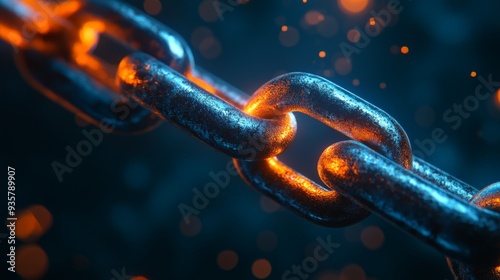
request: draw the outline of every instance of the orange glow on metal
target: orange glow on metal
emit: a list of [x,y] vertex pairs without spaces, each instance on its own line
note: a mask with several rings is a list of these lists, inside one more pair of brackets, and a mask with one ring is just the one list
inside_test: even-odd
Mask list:
[[21,0],[21,2],[27,6],[35,11],[35,16],[26,21],[31,23],[36,29],[37,33],[45,34],[49,32],[51,28],[55,25],[59,25],[57,17],[65,17],[72,14],[82,7],[82,3],[78,0],[71,0],[65,1],[60,3],[56,1],[56,3],[48,3],[51,1],[27,0]]
[[186,76],[188,79],[189,80],[206,91],[213,94],[216,94],[216,89],[206,81],[198,77],[192,73],[190,72],[189,71],[186,75]]
[[79,51],[84,52],[86,52],[94,48],[97,44],[99,40],[99,34],[105,31],[105,26],[103,22],[97,21],[91,21],[84,24],[79,33],[80,43],[81,49],[79,49]]
[[57,5],[56,12],[59,16],[67,16],[72,14],[80,9],[82,5],[80,2],[81,1],[65,1],[67,2],[63,2]]
[[90,71],[101,72],[103,71],[103,67],[101,62],[97,58],[93,57],[90,53],[95,47],[98,43],[100,34],[106,31],[106,28],[104,23],[100,21],[91,21],[84,23],[78,34],[80,39],[73,45],[73,58],[76,63]]
[[339,158],[333,157],[332,157],[327,161],[323,161],[323,165],[324,163],[328,169],[333,170],[335,174],[342,177],[346,177],[346,176],[349,172],[350,171],[356,172],[358,170],[355,168],[351,168],[348,163],[344,160]]
[[118,69],[118,75],[120,79],[129,84],[134,85],[140,84],[142,82],[136,77],[137,71],[130,66],[127,62],[122,61],[119,66]]
[[24,41],[21,35],[16,31],[5,26],[0,24],[0,37],[11,44],[18,47],[22,45]]
[[279,178],[283,178],[291,188],[304,193],[304,195],[309,197],[313,197],[318,205],[325,203],[324,204],[336,203],[341,197],[338,192],[334,191],[326,191],[318,186],[313,182],[307,178],[297,172],[283,163],[276,157],[264,160],[267,165],[266,169],[268,169],[270,173],[275,174]]
[[341,9],[348,13],[352,14],[356,14],[362,12],[369,6],[370,2],[369,0],[338,0],[338,3]]

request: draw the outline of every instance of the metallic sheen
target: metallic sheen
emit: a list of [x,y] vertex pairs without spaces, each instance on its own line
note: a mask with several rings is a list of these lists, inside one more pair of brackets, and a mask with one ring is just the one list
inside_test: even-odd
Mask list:
[[[296,125],[294,115],[288,114],[270,119],[257,118],[247,114],[216,96],[193,84],[180,74],[151,56],[141,53],[136,53],[123,59],[119,67],[119,81],[123,92],[130,95],[138,102],[162,118],[189,132],[198,139],[216,149],[229,155],[234,158],[253,159],[270,157],[280,153],[289,146],[296,133]],[[256,141],[263,142],[257,153],[252,143]]]
[[[473,265],[460,262],[460,261],[449,258],[447,258],[448,263],[455,277],[459,279],[477,280],[490,279],[500,279],[500,268],[500,259],[495,266],[485,262]],[[500,181],[487,187],[476,193],[469,203],[479,207],[500,213]]]
[[[36,21],[37,14],[47,10],[43,1],[22,1],[0,0],[0,38],[10,43],[16,51],[16,61],[23,74],[34,87],[51,99],[95,125],[102,123],[116,131],[135,132],[153,129],[161,118],[173,123],[212,147],[233,157],[239,172],[248,183],[301,216],[324,226],[345,226],[362,220],[373,211],[397,226],[446,254],[450,268],[457,279],[482,280],[500,279],[500,184],[496,183],[479,191],[420,159],[413,157],[406,133],[395,120],[381,110],[342,88],[320,77],[305,73],[291,73],[275,78],[263,86],[251,97],[195,65],[191,51],[183,39],[173,31],[145,14],[115,0],[71,1],[51,3],[59,8],[45,21]],[[296,135],[296,124],[293,112],[305,113],[359,142],[347,141],[334,144],[324,151],[318,162],[318,173],[328,188],[315,183],[278,160],[275,156],[284,151]],[[101,54],[96,50],[101,44],[108,53]],[[106,46],[106,38],[113,47]]]
[[[304,73],[291,73],[283,75],[272,80],[259,89],[251,98],[245,108],[247,113],[260,117],[276,117],[294,111],[304,113],[356,140],[363,142],[407,168],[411,168],[412,157],[410,144],[405,132],[397,122],[386,113],[360,98],[333,83],[315,75]],[[319,224],[334,227],[344,226],[355,223],[368,216],[369,212],[358,204],[340,195],[334,190],[328,190],[292,169],[275,158],[256,161],[235,160],[235,164],[242,177],[252,186],[299,215]]]
[[[318,165],[319,176],[327,185],[361,204],[401,228],[451,257],[465,262],[479,264],[500,264],[500,214],[472,205],[441,187],[432,183],[373,151],[359,142],[347,141],[337,143],[327,148],[321,156]],[[495,199],[499,199],[497,191]]]

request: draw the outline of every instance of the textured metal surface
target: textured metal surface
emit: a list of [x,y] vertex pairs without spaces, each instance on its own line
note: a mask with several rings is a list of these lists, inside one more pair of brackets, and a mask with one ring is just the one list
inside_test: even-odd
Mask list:
[[411,169],[412,157],[410,143],[405,132],[397,122],[385,112],[357,96],[335,84],[321,77],[306,73],[290,73],[278,77],[270,81],[257,90],[245,107],[245,112],[255,116],[269,118],[292,112],[300,112],[308,115],[351,138],[359,141],[406,167]]
[[489,263],[500,264],[500,214],[473,205],[440,187],[420,177],[390,160],[379,155],[360,143],[351,141],[345,141],[333,145],[326,149],[320,158],[318,165],[318,169],[321,179],[330,187],[351,198],[394,224],[453,258],[470,263]]
[[[459,279],[477,280],[488,279],[500,279],[500,265],[492,265],[485,262],[478,264],[470,265],[451,258],[447,258],[448,263],[455,277]],[[483,189],[475,194],[470,203],[478,207],[479,207],[500,213],[500,183],[495,183]],[[499,246],[500,241],[497,241],[497,249]]]
[[[276,117],[294,111],[304,113],[314,118],[352,138],[367,144],[405,167],[410,168],[412,158],[410,144],[405,132],[394,119],[381,110],[335,84],[315,75],[303,73],[289,73],[276,78],[269,82],[258,90],[249,101],[245,108],[247,113],[261,117]],[[357,222],[370,214],[364,208],[340,195],[335,190],[327,190],[289,167],[275,158],[258,161],[234,161],[240,173],[249,184],[291,210],[319,224],[335,227],[349,225]]]
[[294,116],[290,114],[284,115],[271,119],[263,119],[249,115],[214,95],[209,93],[190,82],[183,76],[169,67],[150,56],[138,52],[126,58],[121,63],[119,69],[119,78],[122,91],[132,96],[142,105],[162,118],[171,122],[192,134],[196,138],[216,149],[236,158],[250,159],[267,158],[280,153],[290,144],[296,134],[296,125]]
[[300,216],[320,225],[332,227],[340,227],[350,225],[359,222],[370,214],[369,211],[356,202],[342,195],[336,191],[327,189],[304,176],[281,162],[275,158],[252,162],[248,162],[239,160],[233,160],[238,171],[245,181],[254,188]]
[[113,1],[103,1],[96,3],[89,2],[82,7],[78,12],[71,16],[70,20],[80,24],[90,21],[102,21],[106,27],[104,32],[110,34],[117,39],[136,50],[149,54],[159,60],[168,65],[177,71],[184,74],[189,71],[193,63],[193,57],[190,49],[185,42],[183,38],[174,31],[146,14],[120,2],[112,0]]
[[[75,60],[74,46],[78,43],[78,35],[85,23],[93,21],[103,22],[107,29],[103,31],[131,48],[148,53],[179,71],[184,73],[190,71],[192,58],[191,51],[182,38],[173,31],[155,20],[128,6],[116,1],[108,1],[97,4],[86,3],[74,13],[68,15],[64,18],[55,18],[59,22],[64,22],[59,30],[49,35],[37,33],[30,41],[37,42],[41,40],[48,45],[52,42],[58,46],[57,53],[40,50],[39,45],[32,42],[21,45],[18,63],[24,74],[33,85],[48,97],[93,124],[98,125],[103,121],[114,127],[115,131],[128,132],[148,131],[158,124],[159,119],[148,111],[131,103],[119,95],[115,81],[116,66],[109,65],[97,60],[99,64],[98,69],[81,67]],[[0,14],[5,14],[13,18],[12,22],[19,23],[12,28],[22,29],[23,19],[34,13],[35,6],[31,7],[20,2],[9,1],[7,5],[4,0],[0,4]]]
[[417,157],[414,157],[413,164],[413,171],[418,175],[447,190],[449,192],[458,196],[467,201],[471,199],[477,191],[475,188],[446,173],[441,170]]
[[[173,31],[140,12],[117,1],[86,2],[72,1],[57,3],[66,6],[47,20],[46,24],[35,23],[36,10],[42,10],[41,2],[0,0],[0,38],[20,49],[17,58],[18,65],[31,84],[51,99],[97,126],[101,121],[119,131],[142,131],[154,128],[160,118],[173,123],[212,147],[233,157],[239,172],[248,183],[301,216],[324,226],[343,226],[358,222],[373,212],[448,255],[450,268],[458,279],[500,279],[500,187],[498,183],[479,191],[420,159],[412,157],[411,147],[405,132],[394,119],[381,110],[342,88],[320,77],[305,73],[292,73],[280,76],[264,85],[251,97],[195,65],[189,48],[182,38]],[[360,142],[347,141],[334,144],[324,151],[318,162],[318,171],[327,188],[315,183],[274,157],[284,151],[294,138],[296,131],[295,117],[291,112],[304,113]],[[127,50],[127,54],[118,53],[118,62],[103,61],[92,53],[101,36],[111,37]],[[34,31],[30,37],[21,32],[30,23]]]
[[140,131],[144,132],[155,128],[159,123],[159,118],[153,115],[149,111],[122,98],[109,89],[101,85],[91,78],[85,73],[72,68],[62,60],[57,60],[43,56],[36,52],[22,50],[17,56],[18,65],[22,73],[32,86],[49,98],[84,119],[97,126],[102,125],[113,128],[115,132],[136,132]]

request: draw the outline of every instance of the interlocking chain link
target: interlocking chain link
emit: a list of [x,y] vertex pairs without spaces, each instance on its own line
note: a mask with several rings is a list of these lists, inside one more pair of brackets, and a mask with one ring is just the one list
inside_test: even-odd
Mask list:
[[[321,225],[337,227],[359,222],[373,212],[447,255],[449,266],[457,279],[500,279],[500,182],[479,191],[420,159],[413,156],[406,133],[395,120],[386,113],[344,89],[320,77],[304,73],[292,73],[280,76],[265,84],[251,97],[196,66],[190,49],[181,37],[165,26],[135,9],[116,1],[88,2],[73,0],[62,1],[0,0],[0,38],[12,44],[17,51],[16,59],[23,73],[31,84],[48,97],[96,126],[104,121],[122,132],[146,131],[155,127],[160,119],[169,121],[215,149],[232,157],[241,176],[252,186],[299,215]],[[318,162],[318,172],[326,187],[321,186],[287,166],[276,157],[288,147],[297,132],[293,111],[304,113],[353,139],[334,144],[324,151]],[[96,48],[106,37],[122,51],[99,56]],[[40,17],[41,10],[46,13],[45,19]]]

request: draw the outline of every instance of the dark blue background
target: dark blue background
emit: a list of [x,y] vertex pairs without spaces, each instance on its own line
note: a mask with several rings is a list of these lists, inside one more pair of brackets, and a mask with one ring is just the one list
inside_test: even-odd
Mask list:
[[[249,187],[239,177],[232,177],[230,184],[200,213],[201,231],[193,237],[183,235],[179,227],[182,217],[178,209],[179,203],[191,203],[194,188],[201,188],[210,181],[209,172],[223,170],[230,158],[209,148],[169,124],[164,124],[153,132],[134,136],[106,135],[102,144],[71,174],[67,174],[63,183],[59,183],[51,167],[52,161],[64,161],[66,145],[74,146],[83,139],[82,129],[93,129],[76,125],[74,115],[45,98],[26,83],[16,69],[9,46],[3,43],[0,47],[0,111],[2,115],[2,161],[17,168],[18,206],[22,209],[34,204],[43,204],[52,214],[55,224],[37,243],[48,253],[50,265],[45,279],[112,279],[112,270],[126,269],[128,275],[142,275],[150,279],[253,279],[251,265],[256,259],[265,258],[272,264],[272,272],[268,279],[280,279],[283,272],[310,255],[309,249],[316,244],[316,238],[331,235],[333,240],[341,245],[326,262],[322,263],[310,279],[364,279],[344,276],[336,278],[320,278],[327,273],[339,275],[344,267],[353,263],[361,266],[369,279],[452,279],[443,255],[374,215],[360,223],[346,228],[330,229],[316,226],[284,209],[269,214],[260,207],[261,195]],[[352,56],[352,70],[346,76],[334,72],[334,61],[341,56],[339,44],[345,40],[348,30],[356,26],[363,27],[371,16],[368,12],[353,16],[341,13],[335,0],[324,1],[312,0],[252,1],[224,14],[224,20],[206,21],[199,15],[199,1],[162,1],[163,9],[156,18],[178,32],[192,47],[197,64],[250,94],[267,81],[281,73],[299,71],[322,75],[332,73],[328,78],[389,113],[404,127],[413,145],[416,139],[428,138],[435,127],[443,127],[450,139],[436,146],[436,151],[425,159],[479,189],[499,180],[500,106],[494,97],[486,101],[456,131],[443,121],[442,113],[473,93],[479,81],[469,75],[471,71],[500,80],[499,4],[488,1],[401,1],[403,10],[397,19],[358,54]],[[317,180],[316,163],[321,152],[328,146],[344,137],[308,117],[298,116],[298,135],[291,147],[281,158],[300,172]],[[312,28],[304,28],[300,23],[309,10],[316,10],[335,19],[339,29],[333,37],[323,37]],[[209,28],[221,45],[221,54],[208,60],[192,43],[192,34],[199,27]],[[363,229],[373,225],[380,227],[386,237],[383,245],[378,251],[364,248],[359,236]],[[218,253],[224,250],[233,250],[240,256],[237,266],[228,272],[219,269],[216,260]],[[293,47],[284,47],[279,40],[282,23],[300,32],[300,41]],[[256,241],[262,231],[273,231],[277,238],[277,246],[269,252],[259,250]],[[405,44],[411,50],[407,55],[390,52],[394,44],[398,49]],[[385,7],[388,1],[380,1],[369,8],[377,11]],[[131,4],[142,10],[143,0],[130,0]],[[324,59],[317,56],[322,49],[328,54]],[[353,79],[359,79],[359,86],[353,86]],[[384,89],[379,88],[382,81],[388,86]]]

